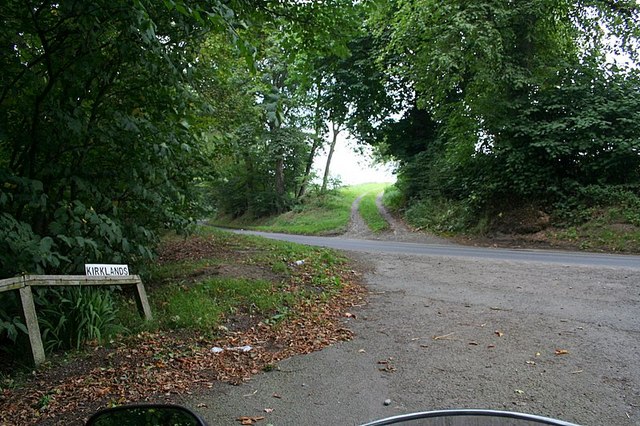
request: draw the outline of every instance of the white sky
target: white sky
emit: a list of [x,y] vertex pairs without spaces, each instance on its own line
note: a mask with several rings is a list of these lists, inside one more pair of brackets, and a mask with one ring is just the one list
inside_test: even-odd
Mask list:
[[[372,165],[372,161],[370,155],[371,149],[368,145],[365,155],[355,152],[353,148],[356,145],[351,141],[347,140],[343,135],[339,135],[332,161],[330,168],[330,175],[333,177],[339,177],[343,185],[351,185],[363,183],[386,182],[395,182],[396,178],[392,173],[393,165]],[[320,180],[323,177],[329,147],[327,146],[324,152],[320,153],[316,158],[314,165],[314,169]]]

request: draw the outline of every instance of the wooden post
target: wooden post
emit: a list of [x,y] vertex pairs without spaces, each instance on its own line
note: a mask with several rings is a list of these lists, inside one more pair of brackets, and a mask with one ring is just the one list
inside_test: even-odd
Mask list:
[[152,315],[151,310],[146,293],[145,288],[141,280],[136,284],[136,300],[140,313],[144,316],[146,320],[152,320]]
[[30,342],[34,361],[35,366],[41,365],[45,360],[45,354],[40,331],[34,304],[31,287],[27,285],[19,289],[22,305],[27,327]]
[[147,320],[153,320],[150,306],[143,283],[138,275],[120,276],[80,276],[22,275],[24,276],[4,279],[0,279],[0,293],[13,290],[19,290],[28,333],[35,365],[39,367],[45,360],[45,354],[35,308],[31,286],[72,286],[93,285],[98,286],[129,285],[136,285],[136,301],[141,315]]

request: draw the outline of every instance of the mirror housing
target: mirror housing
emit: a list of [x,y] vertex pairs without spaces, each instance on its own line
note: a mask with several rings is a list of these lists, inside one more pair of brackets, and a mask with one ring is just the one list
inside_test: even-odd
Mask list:
[[199,415],[187,408],[182,406],[169,404],[137,404],[114,407],[101,410],[91,416],[85,425],[90,426],[135,426],[142,425],[146,426],[159,425],[184,426],[207,426],[207,424]]

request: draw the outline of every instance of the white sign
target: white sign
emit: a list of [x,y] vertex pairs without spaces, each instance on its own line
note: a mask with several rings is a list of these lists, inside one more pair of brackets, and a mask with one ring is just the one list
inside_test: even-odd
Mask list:
[[129,272],[128,265],[104,264],[85,264],[85,274],[88,276],[128,276]]

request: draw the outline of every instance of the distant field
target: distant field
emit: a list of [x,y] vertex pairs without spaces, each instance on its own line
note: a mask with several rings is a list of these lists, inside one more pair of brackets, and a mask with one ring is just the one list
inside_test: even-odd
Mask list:
[[375,203],[375,196],[384,190],[388,183],[368,183],[341,188],[336,192],[310,199],[306,203],[296,207],[293,211],[274,217],[258,219],[241,218],[233,221],[226,221],[222,219],[215,219],[210,222],[216,225],[229,227],[253,229],[263,231],[313,235],[326,235],[339,234],[345,232],[349,223],[352,202],[358,197],[365,194],[371,194]]

